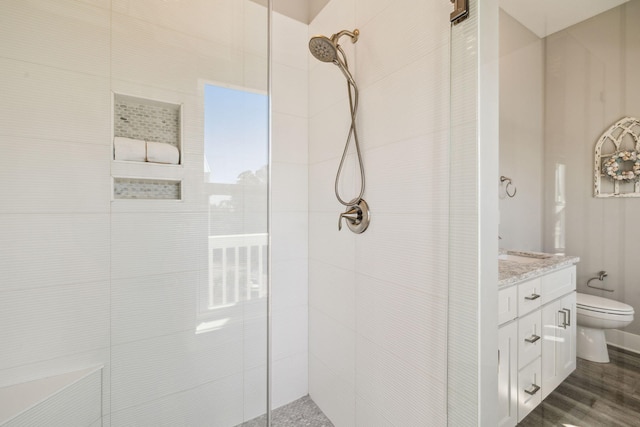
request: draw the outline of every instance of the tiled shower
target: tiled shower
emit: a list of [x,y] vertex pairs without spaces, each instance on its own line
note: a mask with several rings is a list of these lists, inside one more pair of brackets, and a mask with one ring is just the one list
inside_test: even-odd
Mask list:
[[[169,425],[232,427],[262,414],[267,410],[267,341],[270,337],[270,404],[274,409],[309,394],[336,426],[446,425],[447,419],[447,316],[449,220],[449,153],[450,5],[445,1],[331,0],[308,23],[285,15],[275,0],[272,14],[270,192],[265,185],[235,187],[205,180],[204,86],[210,84],[267,95],[268,86],[268,13],[263,4],[249,0],[36,0],[6,0],[0,7],[0,118],[2,197],[0,208],[0,388],[98,367],[99,389],[83,423],[94,426]],[[374,210],[370,228],[360,236],[336,228],[341,207],[333,197],[333,182],[349,122],[343,76],[331,65],[309,61],[308,37],[356,27],[361,33],[357,46],[346,46],[362,94],[358,120],[367,172],[367,200]],[[178,107],[179,117],[178,164],[121,161],[114,159],[113,142],[123,112],[114,107],[118,98]],[[230,211],[245,230],[242,242],[225,252],[229,259],[269,263],[271,279],[271,299],[255,271],[229,304],[212,305],[212,242],[213,204],[230,198],[248,203],[258,193],[258,203]],[[172,195],[143,197],[136,191],[150,186],[161,194],[174,182]],[[343,186],[350,190],[356,170],[351,156]],[[133,196],[119,197],[118,182]],[[271,258],[266,261],[266,246],[267,232]],[[240,145],[237,162],[245,161]]]

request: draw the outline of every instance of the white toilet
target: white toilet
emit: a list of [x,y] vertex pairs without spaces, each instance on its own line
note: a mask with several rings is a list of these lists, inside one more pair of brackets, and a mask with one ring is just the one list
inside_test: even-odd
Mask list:
[[577,357],[598,363],[609,363],[610,359],[608,353],[604,331],[606,329],[620,329],[630,324],[634,318],[634,309],[630,305],[614,300],[582,293],[577,293]]

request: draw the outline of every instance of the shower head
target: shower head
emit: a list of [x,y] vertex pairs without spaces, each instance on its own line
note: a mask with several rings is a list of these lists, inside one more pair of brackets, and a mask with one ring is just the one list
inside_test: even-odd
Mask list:
[[332,35],[330,38],[322,35],[312,37],[309,42],[309,49],[315,58],[323,62],[332,62],[336,63],[339,62],[338,53],[340,46],[337,41],[343,36],[346,35],[351,38],[352,43],[354,43],[358,40],[359,30],[356,29],[352,32],[344,30]]
[[334,62],[337,58],[337,48],[333,41],[325,36],[320,35],[311,38],[309,42],[309,48],[313,56],[317,59],[323,62]]

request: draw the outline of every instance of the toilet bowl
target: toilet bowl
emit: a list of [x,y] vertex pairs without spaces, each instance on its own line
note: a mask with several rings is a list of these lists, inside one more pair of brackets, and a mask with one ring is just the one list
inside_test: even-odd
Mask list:
[[609,329],[620,329],[630,324],[634,318],[634,309],[630,305],[610,299],[582,293],[577,293],[577,302],[576,306],[577,312],[577,357],[598,363],[610,363],[604,330]]

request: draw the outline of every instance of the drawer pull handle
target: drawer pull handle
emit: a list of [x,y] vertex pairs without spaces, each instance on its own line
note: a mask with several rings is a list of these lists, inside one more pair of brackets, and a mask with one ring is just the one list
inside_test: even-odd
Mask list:
[[526,338],[525,337],[525,341],[529,343],[534,343],[540,339],[542,337],[535,335],[530,336],[532,337]]
[[535,293],[533,294],[529,296],[527,296],[523,297],[527,300],[535,300],[539,298],[540,296],[539,294],[535,294]]
[[540,386],[537,385],[533,383],[530,389],[526,389],[524,390],[527,394],[531,395],[535,395],[540,389]]

